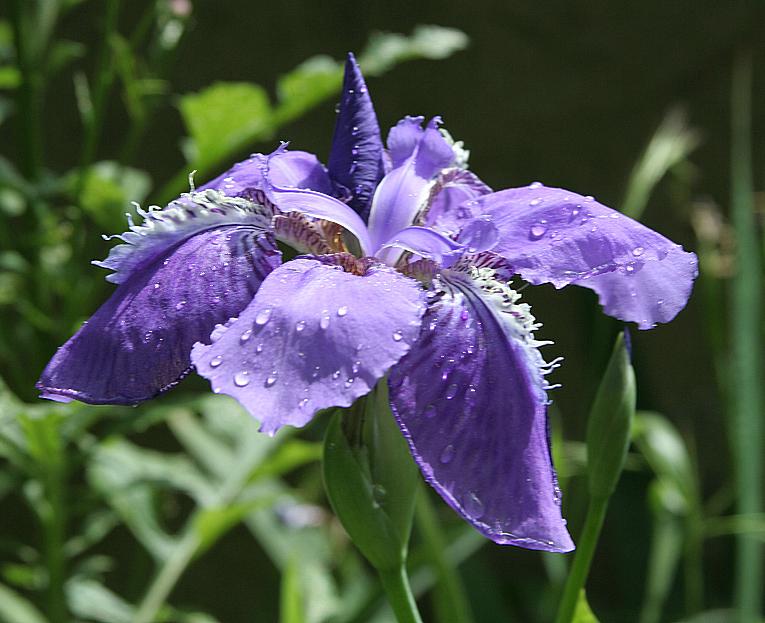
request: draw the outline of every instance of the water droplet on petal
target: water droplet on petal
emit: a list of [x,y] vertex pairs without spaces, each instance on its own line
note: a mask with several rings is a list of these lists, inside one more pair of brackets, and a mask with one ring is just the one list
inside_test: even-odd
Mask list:
[[397,342],[401,341],[403,338],[403,334],[399,331],[395,331],[392,336],[392,339]]
[[335,380],[339,378],[341,374],[341,372],[339,369],[334,372],[331,374],[333,380]]
[[644,252],[644,248],[639,246],[637,247],[636,247],[632,250],[632,254],[636,257],[637,257],[641,256]]
[[530,239],[537,240],[543,237],[547,231],[547,227],[544,222],[540,222],[533,225],[532,226],[529,231]]
[[158,282],[153,284],[154,289],[157,290],[161,287],[161,284]]
[[215,356],[214,358],[210,360],[210,364],[209,365],[213,368],[220,366],[223,360],[221,356]]
[[352,370],[353,374],[358,374],[361,366],[361,362],[357,360],[357,361],[354,362],[352,366]]
[[295,328],[296,332],[301,332],[305,329],[306,323],[304,320],[301,320],[296,323]]
[[252,329],[247,329],[241,334],[240,339],[241,342],[245,342],[250,339],[250,338],[252,334]]
[[350,388],[354,381],[354,378],[351,377],[347,379],[344,384],[345,388]]
[[341,306],[337,311],[337,315],[341,317],[345,316],[348,312],[348,306]]
[[664,304],[664,300],[662,299],[658,299],[656,303],[658,307],[659,306],[662,306]]
[[258,312],[255,319],[255,323],[260,326],[265,325],[268,321],[270,317],[271,313],[271,308],[266,308]]
[[453,383],[448,386],[448,387],[445,394],[445,399],[449,400],[453,399],[456,395],[458,391],[458,385]]
[[449,463],[454,458],[455,454],[455,450],[454,445],[450,444],[445,447],[440,456],[440,461],[445,464]]
[[265,380],[265,384],[264,382],[265,387],[269,387],[273,386],[276,382],[277,378],[277,374],[274,370]]
[[181,310],[187,303],[188,302],[184,300],[180,300],[175,306],[176,311],[177,310]]
[[330,316],[328,310],[322,310],[321,316],[319,325],[322,330],[326,330],[329,326],[330,322]]
[[529,183],[529,188],[532,189],[537,189],[542,187],[543,186],[541,182],[537,181],[535,181],[530,184]]
[[463,498],[463,505],[466,513],[476,520],[484,514],[484,508],[483,504],[476,494],[471,492]]
[[250,380],[248,371],[240,371],[235,374],[234,379],[234,384],[239,387],[243,387],[249,384]]
[[541,199],[539,198],[534,198],[536,199],[532,199],[529,203],[529,206],[532,207],[538,206],[541,202]]
[[259,355],[260,354],[262,353],[263,349],[263,344],[261,343],[259,343],[256,348],[255,353]]

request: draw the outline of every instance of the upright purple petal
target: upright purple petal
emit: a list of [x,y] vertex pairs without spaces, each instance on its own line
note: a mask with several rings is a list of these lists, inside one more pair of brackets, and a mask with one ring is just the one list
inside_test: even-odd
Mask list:
[[338,113],[328,165],[329,172],[333,182],[340,185],[350,196],[349,205],[366,220],[374,190],[384,174],[383,161],[383,146],[376,114],[361,71],[352,53],[349,53],[345,68],[345,73]]
[[423,319],[421,336],[409,352],[390,373],[389,383],[392,408],[425,478],[454,509],[482,533],[497,543],[558,552],[570,551],[574,547],[561,516],[560,496],[551,459],[546,416],[546,386],[543,375],[549,369],[540,356],[532,331],[536,327],[527,306],[517,303],[518,295],[490,277],[492,271],[473,271],[478,281],[452,272],[433,298]]
[[348,406],[371,389],[380,378],[407,352],[419,333],[420,319],[424,311],[424,295],[416,282],[381,264],[344,255],[319,258],[298,258],[276,269],[265,281],[250,305],[211,345],[196,344],[191,358],[199,373],[210,380],[214,391],[232,395],[261,423],[261,430],[271,434],[284,425],[303,426],[317,410],[333,406]]
[[271,236],[252,224],[230,224],[200,231],[178,243],[154,249],[154,254],[126,273],[123,264],[117,290],[54,356],[42,374],[37,386],[45,397],[54,399],[71,398],[94,404],[134,404],[153,397],[175,385],[190,369],[190,351],[194,343],[209,336],[216,323],[222,323],[245,308],[267,274],[280,263],[280,255]]
[[371,244],[366,225],[362,219],[352,208],[331,196],[321,192],[278,184],[282,178],[281,174],[274,175],[271,171],[271,166],[274,159],[273,155],[262,160],[261,164],[265,186],[265,193],[269,201],[275,205],[283,212],[299,212],[308,216],[333,222],[343,227],[356,237],[365,255],[371,255]]
[[375,192],[369,217],[369,229],[375,251],[399,231],[413,224],[418,214],[425,206],[429,195],[431,184],[441,172],[456,160],[452,147],[437,129],[438,119],[434,119],[423,129],[423,117],[407,117],[391,129],[388,139],[388,146],[393,168],[381,181]]
[[488,215],[499,230],[499,240],[491,251],[504,257],[523,278],[535,284],[549,282],[558,288],[571,284],[587,287],[597,292],[606,313],[622,320],[637,322],[640,329],[649,329],[659,322],[667,322],[674,318],[687,302],[697,270],[697,257],[656,232],[594,200],[563,189],[547,188],[538,183],[527,187],[505,190],[483,196],[462,206],[474,215]]
[[474,219],[474,214],[469,208],[463,207],[466,202],[492,192],[491,188],[484,183],[473,173],[464,169],[453,168],[447,170],[440,176],[431,192],[424,224],[450,235],[457,235],[468,220]]
[[314,155],[303,151],[291,151],[281,147],[270,155],[256,154],[245,160],[237,163],[230,169],[197,189],[201,191],[208,189],[218,190],[230,197],[240,197],[253,198],[256,191],[262,191],[265,185],[262,171],[264,159],[270,159],[270,174],[272,183],[279,186],[308,189],[327,194],[332,194],[332,186],[327,171]]

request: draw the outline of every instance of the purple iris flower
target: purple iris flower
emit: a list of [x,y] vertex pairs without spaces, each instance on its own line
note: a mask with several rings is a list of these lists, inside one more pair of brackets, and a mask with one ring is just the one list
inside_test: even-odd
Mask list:
[[[114,271],[107,279],[119,285],[111,297],[54,356],[37,383],[45,398],[103,404],[136,404],[170,389],[193,369],[210,381],[213,391],[233,395],[261,424],[261,431],[272,434],[284,425],[303,426],[322,408],[350,405],[387,376],[392,411],[426,480],[463,517],[494,542],[564,553],[574,548],[560,511],[560,496],[551,459],[546,415],[548,374],[558,363],[544,361],[535,332],[540,326],[506,280],[516,274],[532,284],[579,285],[595,290],[606,313],[645,329],[672,319],[686,304],[697,269],[697,258],[661,235],[586,196],[538,184],[494,192],[467,168],[468,153],[439,128],[439,119],[405,118],[391,129],[384,148],[372,103],[356,61],[349,56],[328,168],[309,153],[281,148],[269,155],[256,154],[209,183],[163,208],[145,212],[100,265]],[[283,263],[277,240],[303,254]]]

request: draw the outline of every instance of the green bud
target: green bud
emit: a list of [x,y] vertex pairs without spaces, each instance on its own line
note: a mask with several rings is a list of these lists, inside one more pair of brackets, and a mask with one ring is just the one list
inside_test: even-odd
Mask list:
[[325,488],[334,511],[354,543],[373,566],[380,570],[399,569],[405,560],[418,481],[418,472],[405,441],[390,410],[387,393],[387,385],[383,380],[374,391],[347,410],[337,410],[326,433],[323,464]]
[[627,453],[636,403],[636,389],[635,378],[626,341],[625,334],[621,333],[617,338],[610,360],[600,384],[589,416],[587,432],[588,471],[590,495],[594,498],[607,498],[613,493],[621,473]]

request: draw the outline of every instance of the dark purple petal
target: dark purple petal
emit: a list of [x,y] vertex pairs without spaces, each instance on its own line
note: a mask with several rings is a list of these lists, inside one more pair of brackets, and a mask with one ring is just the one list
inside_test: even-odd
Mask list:
[[491,188],[485,184],[475,175],[471,172],[463,169],[455,168],[446,171],[440,176],[431,192],[431,196],[424,224],[450,235],[456,235],[462,228],[466,222],[474,218],[473,212],[468,208],[462,207],[466,202],[492,192]]
[[281,147],[270,155],[255,154],[246,160],[237,163],[230,169],[213,180],[200,187],[198,190],[212,189],[219,190],[230,197],[252,197],[253,193],[264,188],[262,168],[264,159],[269,159],[270,182],[276,186],[308,189],[327,194],[332,194],[332,186],[326,170],[314,155],[303,151],[290,151]]
[[536,183],[527,187],[498,191],[462,205],[474,215],[488,215],[500,231],[499,241],[492,251],[508,260],[518,274],[533,284],[548,282],[558,288],[571,284],[587,287],[597,292],[606,313],[622,320],[636,322],[641,329],[651,328],[658,322],[667,322],[674,318],[687,302],[697,270],[697,257],[656,232],[594,200],[562,189],[548,188]]
[[429,195],[431,182],[456,159],[451,145],[437,129],[438,119],[433,119],[426,127],[422,128],[423,117],[407,117],[391,129],[388,139],[388,146],[393,168],[381,181],[375,192],[369,217],[369,229],[375,251],[399,231],[413,224],[417,215],[425,206]]
[[195,344],[191,358],[199,373],[210,380],[214,391],[232,395],[261,423],[261,430],[271,434],[284,425],[302,426],[308,422],[316,411],[332,406],[348,406],[371,389],[387,370],[407,352],[419,333],[420,319],[424,311],[424,294],[416,282],[383,265],[347,256],[295,259],[275,270],[265,281],[250,305],[211,345]]
[[[422,319],[422,333],[410,352],[391,371],[389,383],[392,408],[424,476],[450,506],[485,535],[497,543],[558,552],[570,551],[574,547],[561,516],[560,496],[551,459],[546,416],[546,385],[543,374],[551,368],[543,361],[532,334],[535,326],[526,306],[517,303],[518,295],[490,278],[473,279],[452,272]],[[487,271],[474,271],[478,278]]]
[[251,225],[228,225],[202,231],[164,250],[130,273],[120,272],[120,285],[110,298],[54,356],[42,374],[37,386],[47,399],[72,398],[95,404],[133,404],[151,398],[175,385],[190,369],[190,352],[194,343],[209,336],[216,323],[222,323],[245,308],[267,274],[280,263],[280,255],[270,235]]
[[332,180],[349,191],[351,196],[349,205],[365,219],[367,218],[373,193],[384,173],[382,156],[383,148],[377,117],[362,74],[353,54],[349,53],[345,68],[344,80],[328,166]]

